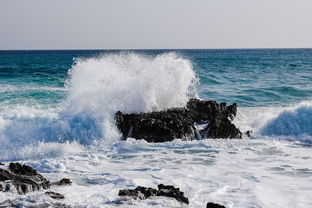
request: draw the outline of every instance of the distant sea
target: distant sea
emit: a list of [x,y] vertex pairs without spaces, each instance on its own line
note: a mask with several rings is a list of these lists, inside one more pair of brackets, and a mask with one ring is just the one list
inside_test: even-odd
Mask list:
[[[139,185],[155,187],[160,183],[173,185],[180,188],[190,200],[190,207],[205,207],[206,202],[214,202],[230,207],[312,207],[311,195],[312,173],[312,49],[220,49],[216,50],[79,50],[45,51],[0,51],[0,161],[7,164],[11,161],[18,161],[32,166],[49,179],[69,178],[73,179],[73,185],[65,188],[59,187],[54,190],[65,195],[65,203],[75,207],[179,207],[182,205],[173,199],[159,198],[119,203],[118,190],[124,188],[134,188]],[[171,142],[156,144],[130,139],[122,141],[114,123],[114,113],[119,110],[125,113],[147,112],[185,106],[188,99],[193,97],[238,104],[238,115],[233,122],[243,131],[252,130],[252,137],[239,140],[229,140],[225,139],[189,141],[176,140]],[[51,204],[56,201],[43,196],[44,191],[21,196],[11,193],[0,192],[0,203],[8,199],[27,207],[32,205]]]

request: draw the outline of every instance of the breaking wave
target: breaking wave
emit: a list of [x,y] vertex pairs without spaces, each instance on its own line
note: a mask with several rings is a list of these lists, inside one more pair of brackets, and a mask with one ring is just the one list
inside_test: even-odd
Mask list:
[[272,136],[280,136],[287,137],[291,139],[296,140],[312,142],[312,103],[307,101],[286,109],[281,112],[275,117],[269,121],[267,123],[261,130],[261,135]]
[[126,113],[155,111],[173,107],[184,106],[190,97],[196,97],[196,85],[197,79],[190,62],[174,53],[167,53],[155,56],[146,56],[133,53],[122,53],[118,54],[111,54],[85,59],[81,58],[75,59],[74,63],[69,71],[69,76],[65,88],[67,97],[58,109],[38,109],[20,105],[0,113],[0,140],[2,144],[0,148],[0,158],[5,159],[20,158],[18,151],[8,151],[8,149],[21,149],[25,150],[25,146],[47,143],[56,143],[56,145],[50,145],[51,149],[47,154],[52,154],[57,151],[57,144],[64,145],[64,143],[72,142],[76,144],[91,144],[95,141],[110,142],[118,140],[120,135],[114,124],[114,113],[119,110]]

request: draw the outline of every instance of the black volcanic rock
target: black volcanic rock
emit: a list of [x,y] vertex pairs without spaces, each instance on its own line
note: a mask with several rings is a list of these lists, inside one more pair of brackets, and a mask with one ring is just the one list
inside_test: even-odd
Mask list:
[[131,114],[122,114],[119,110],[116,114],[116,122],[117,126],[123,134],[123,138],[132,137],[138,139],[143,139],[149,142],[161,142],[170,141],[179,138],[184,139],[191,138],[195,136],[195,130],[192,119],[190,118],[188,110],[183,108],[175,108],[164,111],[147,113]]
[[37,171],[30,167],[30,166],[19,164],[21,163],[10,163],[9,166],[9,170],[13,173],[17,175],[33,176],[38,175]]
[[212,203],[210,202],[209,204],[208,202],[206,208],[226,208],[223,206],[218,204]]
[[59,181],[55,182],[54,182],[50,185],[56,185],[60,186],[67,185],[71,185],[72,184],[71,180],[67,178],[64,178]]
[[[237,107],[235,103],[229,106],[224,103],[219,104],[215,101],[207,101],[195,99],[190,99],[185,108],[172,108],[167,110],[156,112],[132,114],[123,114],[122,112],[118,111],[115,116],[116,125],[121,132],[124,139],[131,137],[137,139],[143,139],[149,142],[160,142],[171,141],[178,138],[185,140],[190,140],[206,138],[241,138],[242,134],[238,128],[231,122],[236,115],[237,111]],[[203,129],[196,131],[197,124],[202,124]]]
[[56,192],[46,192],[44,193],[54,199],[65,199],[64,195],[61,194]]
[[125,196],[130,197],[134,199],[138,199],[142,200],[148,198],[152,196],[156,196],[158,192],[158,190],[157,189],[142,187],[143,186],[139,186],[134,189],[128,189],[120,190],[118,194],[118,196]]
[[6,169],[0,168],[0,180],[1,186],[2,191],[15,191],[19,194],[24,194],[28,192],[37,190],[42,189],[46,189],[50,188],[50,182],[37,172],[37,171],[26,165],[22,165],[18,163],[10,163],[9,168],[10,169]]
[[133,189],[128,189],[120,190],[118,194],[118,196],[123,196],[130,197],[134,199],[146,199],[152,196],[159,196],[170,197],[175,199],[180,202],[184,203],[189,204],[189,200],[183,195],[185,194],[178,189],[180,188],[176,188],[173,186],[168,186],[161,184],[159,185],[158,186],[158,190],[156,189],[138,186],[137,188]]
[[157,196],[163,196],[175,198],[177,201],[182,202],[188,204],[189,204],[189,202],[188,198],[185,197],[183,192],[180,191],[179,188],[175,188],[174,186],[170,186],[161,184],[159,185],[158,186],[158,192]]

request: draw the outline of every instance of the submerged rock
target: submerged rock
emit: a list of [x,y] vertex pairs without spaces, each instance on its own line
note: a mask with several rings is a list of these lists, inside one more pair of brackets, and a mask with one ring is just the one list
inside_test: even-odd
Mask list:
[[50,188],[51,183],[41,175],[35,170],[30,167],[26,165],[22,165],[18,163],[10,163],[9,168],[7,169],[0,168],[0,178],[1,190],[7,192],[16,192],[19,194],[24,194],[28,192],[37,190],[42,189],[46,189]]
[[67,185],[71,185],[72,184],[71,180],[67,178],[64,178],[59,181],[55,182],[54,182],[50,185],[56,185],[60,186]]
[[189,202],[188,198],[183,195],[185,194],[178,189],[180,188],[176,188],[173,186],[169,186],[161,184],[159,186],[158,184],[158,189],[149,188],[140,186],[134,189],[128,189],[120,190],[118,194],[118,196],[123,196],[130,197],[134,199],[142,199],[140,200],[146,199],[152,196],[159,196],[170,197],[175,199],[180,202],[184,203],[189,204]]
[[[115,116],[116,125],[121,132],[124,139],[131,137],[137,139],[143,139],[149,142],[160,142],[171,141],[175,139],[191,140],[209,138],[241,138],[242,134],[238,128],[230,121],[236,116],[237,108],[235,103],[229,106],[224,103],[219,104],[215,101],[206,101],[195,99],[190,99],[185,108],[172,108],[167,110],[156,112],[132,114],[123,114],[122,112],[118,111]],[[201,129],[197,129],[200,125]]]
[[64,195],[61,194],[56,192],[53,192],[49,191],[51,192],[46,192],[44,193],[54,199],[65,199]]
[[212,203],[210,202],[209,204],[208,202],[206,208],[226,208],[223,206],[218,204]]

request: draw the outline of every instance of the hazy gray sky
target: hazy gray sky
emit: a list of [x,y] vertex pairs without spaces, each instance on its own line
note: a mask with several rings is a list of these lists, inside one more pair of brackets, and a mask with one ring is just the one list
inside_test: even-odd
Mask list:
[[268,47],[272,48],[299,47],[312,47],[312,0],[0,0],[0,49],[109,49],[132,48],[261,48]]

